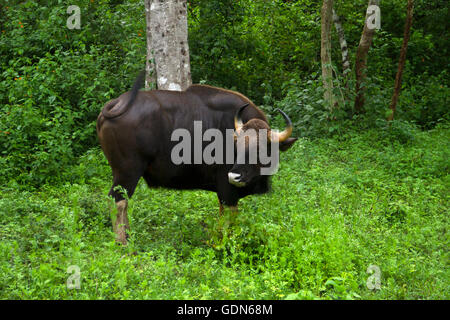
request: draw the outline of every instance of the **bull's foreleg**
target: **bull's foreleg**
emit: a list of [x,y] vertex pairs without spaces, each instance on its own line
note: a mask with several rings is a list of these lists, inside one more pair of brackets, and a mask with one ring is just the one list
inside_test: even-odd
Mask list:
[[238,205],[228,205],[224,203],[219,199],[219,216],[222,216],[224,212],[228,211],[232,213],[233,215],[233,216],[238,214]]
[[219,216],[222,216],[224,211],[224,206],[221,200],[218,198],[219,206]]
[[113,220],[113,229],[116,235],[116,240],[117,242],[122,244],[123,245],[127,245],[127,232],[129,229],[129,223],[127,213],[127,208],[128,204],[127,200],[121,200],[117,202],[116,201],[117,213],[115,220],[114,222]]
[[221,203],[219,199],[219,216],[222,216],[223,215],[224,207],[222,203]]
[[228,234],[229,230],[229,226],[233,224],[237,216],[238,210],[238,206],[239,196],[237,187],[229,184],[227,174],[228,170],[218,175],[217,182],[217,194],[219,201],[219,215],[217,229],[219,230],[220,238],[222,238],[223,234]]
[[236,216],[238,213],[238,206],[236,205],[234,206],[225,206],[224,210],[229,210],[232,214],[232,216]]
[[227,205],[227,203],[219,199],[219,215],[213,232],[211,241],[217,245],[221,244],[223,239],[229,237],[233,230],[232,225],[234,225],[238,212],[238,208],[237,204],[235,205]]

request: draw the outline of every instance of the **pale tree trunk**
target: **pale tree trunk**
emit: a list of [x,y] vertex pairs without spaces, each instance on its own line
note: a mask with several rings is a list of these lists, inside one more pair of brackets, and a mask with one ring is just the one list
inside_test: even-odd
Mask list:
[[145,0],[146,25],[147,50],[146,64],[146,68],[145,87],[147,89],[151,88],[152,89],[156,88],[156,71],[154,63],[154,57],[152,47],[152,34],[150,26],[151,26],[150,19],[151,18],[150,14],[151,0]]
[[333,83],[331,59],[331,34],[332,16],[332,12],[333,0],[323,0],[323,4],[321,10],[321,55],[322,73],[322,77],[324,88],[324,100],[328,104],[330,111],[334,106],[333,87]]
[[[362,34],[359,45],[357,49],[355,65],[356,81],[356,96],[354,105],[356,112],[361,113],[364,111],[364,102],[365,104],[364,89],[365,85],[364,82],[366,78],[367,58],[368,54],[376,29],[372,27],[369,27],[368,22],[370,15],[369,11],[367,11],[364,23],[364,26]],[[379,0],[369,0],[368,6],[375,5],[379,6]]]
[[344,83],[347,88],[348,82],[347,80],[349,75],[350,69],[350,64],[348,54],[348,48],[345,36],[344,30],[341,23],[340,19],[335,10],[333,8],[332,12],[333,16],[333,20],[339,39],[339,41],[341,49],[342,59],[342,63],[344,82]]
[[[146,7],[150,9],[147,16],[147,34],[148,43],[147,50],[151,52],[147,55],[154,58],[155,75],[158,89],[180,91],[185,90],[191,83],[190,62],[188,40],[187,9],[187,0],[146,0]],[[151,68],[151,62],[147,68],[148,72]]]
[[395,80],[394,91],[391,102],[390,107],[391,111],[387,119],[389,122],[393,120],[396,107],[401,88],[402,76],[403,71],[406,59],[407,48],[410,35],[410,30],[412,25],[413,15],[413,0],[408,0],[407,9],[407,13],[404,31],[404,35],[403,42],[400,54],[398,69]]
[[181,81],[183,90],[190,86],[192,83],[190,65],[190,55],[188,41],[188,15],[187,0],[178,0],[179,5],[177,17],[178,43],[179,47],[178,50],[181,62],[180,65],[180,77]]

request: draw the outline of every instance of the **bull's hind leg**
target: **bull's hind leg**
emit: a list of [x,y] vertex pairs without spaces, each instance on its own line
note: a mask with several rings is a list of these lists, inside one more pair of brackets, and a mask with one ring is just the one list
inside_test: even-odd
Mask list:
[[113,229],[116,235],[116,241],[121,244],[126,245],[127,244],[128,230],[130,229],[129,224],[127,213],[128,201],[123,195],[123,191],[116,187],[122,187],[125,191],[128,198],[131,198],[134,192],[141,175],[134,170],[130,172],[114,172],[113,186],[108,194],[115,199],[117,209],[117,213],[115,219],[113,219]]
[[129,223],[127,215],[127,207],[128,205],[127,200],[122,200],[116,203],[117,210],[117,214],[115,220],[114,222],[113,220],[113,229],[116,235],[116,241],[121,244],[126,246],[127,242],[128,235],[127,233],[129,229]]

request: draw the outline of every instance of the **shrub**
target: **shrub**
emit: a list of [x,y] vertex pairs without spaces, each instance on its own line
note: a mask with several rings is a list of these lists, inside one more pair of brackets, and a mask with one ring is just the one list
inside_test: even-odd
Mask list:
[[1,182],[14,179],[21,183],[36,185],[50,181],[58,181],[60,171],[68,165],[74,163],[79,156],[96,144],[95,121],[100,110],[105,102],[128,89],[138,70],[142,69],[145,59],[145,47],[144,18],[135,23],[132,16],[144,16],[143,3],[134,2],[110,7],[109,1],[92,2],[87,0],[78,1],[82,14],[82,30],[69,30],[66,26],[67,6],[56,0],[51,0],[46,7],[32,1],[22,2],[10,1],[3,7],[0,21],[3,31],[0,35],[0,67],[2,71],[0,81],[0,146],[2,170]]

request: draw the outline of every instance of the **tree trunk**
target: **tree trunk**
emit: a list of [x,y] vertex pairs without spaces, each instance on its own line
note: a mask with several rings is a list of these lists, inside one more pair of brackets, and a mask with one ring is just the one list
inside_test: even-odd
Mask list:
[[333,87],[332,69],[331,60],[331,34],[332,12],[333,0],[323,0],[323,4],[321,10],[321,55],[322,73],[322,77],[324,88],[324,99],[329,106],[329,109],[332,110],[334,106]]
[[333,20],[339,39],[339,41],[341,49],[342,59],[342,63],[344,82],[345,87],[349,86],[348,85],[348,81],[347,80],[349,75],[350,69],[350,64],[348,55],[348,51],[347,42],[346,42],[344,30],[340,21],[340,19],[335,10],[333,8],[332,12],[333,16]]
[[152,47],[152,33],[150,28],[151,24],[150,20],[151,16],[150,14],[151,0],[145,0],[146,25],[147,50],[146,64],[146,68],[145,89],[152,89],[156,88],[156,69],[154,63],[154,57]]
[[[362,34],[359,45],[357,49],[355,65],[356,81],[356,95],[355,102],[354,106],[357,113],[362,113],[364,110],[365,96],[364,98],[365,85],[367,62],[367,57],[372,41],[376,29],[368,26],[368,21],[372,14],[367,10]],[[379,6],[379,0],[369,0],[368,6],[375,5]]]
[[[150,44],[147,48],[149,52],[147,58],[154,58],[157,85],[158,89],[180,91],[185,90],[192,83],[191,78],[188,39],[187,10],[187,0],[167,0],[163,1],[157,0],[146,0],[146,5],[149,9],[147,20],[148,27],[147,28],[147,38]],[[146,69],[151,71],[151,64]]]
[[407,47],[410,36],[410,30],[412,25],[413,15],[413,0],[408,0],[407,9],[407,13],[404,31],[404,35],[403,42],[400,54],[398,69],[395,80],[394,91],[391,102],[390,107],[391,111],[387,119],[389,121],[393,120],[396,107],[401,88],[402,76],[403,71],[406,59]]

